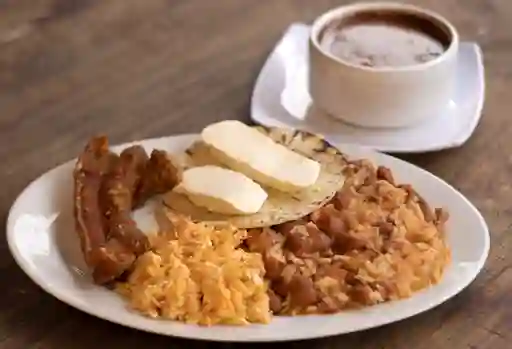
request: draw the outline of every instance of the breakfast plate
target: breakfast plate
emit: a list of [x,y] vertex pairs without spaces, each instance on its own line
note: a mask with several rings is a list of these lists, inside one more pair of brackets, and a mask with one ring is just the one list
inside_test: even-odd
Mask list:
[[[356,310],[348,310],[332,315],[274,316],[269,324],[262,325],[232,326],[227,325],[206,327],[171,321],[151,319],[128,310],[124,301],[116,293],[92,283],[82,256],[73,218],[73,172],[75,161],[71,161],[57,167],[44,174],[29,185],[16,200],[10,211],[7,223],[7,238],[10,250],[21,269],[39,286],[63,302],[99,318],[132,328],[164,335],[204,340],[247,342],[282,341],[322,337],[347,333],[379,326],[397,321],[419,314],[444,302],[458,293],[471,283],[483,267],[489,251],[489,233],[485,221],[478,211],[462,194],[445,182],[428,172],[398,159],[360,146],[338,144],[338,148],[351,159],[365,158],[392,170],[397,180],[407,181],[433,206],[446,208],[450,215],[446,228],[447,244],[451,247],[452,258],[441,281],[436,285],[419,292],[404,300],[389,302]],[[161,149],[170,153],[181,153],[198,139],[198,135],[189,134],[137,141],[148,152],[154,149]],[[156,229],[150,204],[134,212],[134,218],[141,229],[148,233]],[[127,148],[130,144],[125,144],[113,148],[117,151]]]
[[397,153],[417,153],[458,147],[465,143],[473,133],[481,118],[485,92],[484,69],[481,49],[476,43],[463,42],[459,45],[456,88],[449,105],[443,114],[434,116],[430,120],[413,127],[384,129],[376,128],[365,128],[347,124],[330,117],[315,107],[308,92],[308,40],[311,26],[298,23],[291,25],[269,56],[256,81],[251,99],[251,118],[255,123],[267,126],[290,127],[321,134],[332,143],[355,144],[386,152]]

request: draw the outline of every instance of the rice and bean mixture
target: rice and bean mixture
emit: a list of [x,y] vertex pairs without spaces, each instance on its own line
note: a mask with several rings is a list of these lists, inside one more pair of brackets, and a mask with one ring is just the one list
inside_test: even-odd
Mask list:
[[171,215],[172,227],[152,240],[153,249],[140,257],[127,281],[117,288],[128,300],[130,307],[150,317],[158,317],[203,325],[228,324],[269,323],[272,315],[292,315],[316,313],[330,313],[410,297],[413,293],[439,283],[450,260],[450,250],[445,240],[445,226],[448,216],[444,210],[431,208],[410,186],[397,184],[389,170],[383,167],[375,167],[371,162],[363,160],[347,163],[345,184],[330,203],[300,220],[262,229],[238,230],[231,227],[213,227]]

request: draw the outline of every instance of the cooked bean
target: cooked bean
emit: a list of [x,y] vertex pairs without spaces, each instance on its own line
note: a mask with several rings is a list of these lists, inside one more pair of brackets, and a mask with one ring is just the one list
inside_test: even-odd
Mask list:
[[297,226],[301,226],[305,225],[308,221],[301,219],[293,221],[292,221],[281,224],[274,227],[275,231],[285,236],[291,232],[291,230]]
[[388,237],[391,235],[394,230],[395,226],[392,223],[388,222],[380,222],[378,226],[379,230],[379,234],[387,238]]
[[268,290],[269,302],[270,310],[274,313],[278,313],[281,311],[282,307],[282,301],[280,297],[271,289]]
[[310,222],[304,225],[296,225],[288,231],[287,229],[285,247],[298,256],[309,254],[326,250],[330,247],[331,241],[329,237],[321,231],[318,228],[314,223]]
[[265,267],[266,272],[265,276],[270,280],[274,280],[280,277],[286,264],[285,259],[284,261],[284,256],[277,256],[276,254],[269,252],[263,253],[263,259]]
[[285,282],[282,278],[279,280],[273,281],[271,284],[271,289],[275,291],[275,293],[283,297],[287,297],[289,293],[289,283]]
[[311,216],[312,221],[316,224],[316,226],[332,238],[336,233],[347,231],[347,227],[344,220],[339,211],[335,209],[333,205],[328,205],[313,213]]
[[331,243],[331,239],[323,232],[312,222],[309,222],[305,225],[311,239],[311,249],[310,253],[326,251],[330,247]]
[[286,235],[285,247],[295,254],[298,255],[302,255],[308,252],[311,248],[311,240],[307,231],[306,227],[302,225],[299,225],[288,231]]
[[379,166],[377,169],[377,178],[383,180],[385,180],[390,183],[390,184],[395,185],[395,181],[391,171],[389,168],[383,166]]
[[420,195],[409,185],[399,185],[401,186],[398,186],[407,191],[408,195],[407,200],[407,202],[409,202],[416,199],[419,207],[423,214],[426,222],[434,222],[436,218],[434,211],[431,208],[424,198]]
[[435,210],[436,222],[439,224],[444,224],[449,218],[449,214],[445,209],[441,208],[436,208]]
[[332,202],[335,208],[338,210],[348,209],[350,206],[351,201],[355,198],[356,194],[351,187],[347,187],[349,188],[344,188],[337,193],[333,199]]
[[291,302],[295,305],[301,307],[306,307],[315,304],[318,300],[318,296],[317,292],[314,287],[313,281],[310,279],[300,275],[295,275],[292,279],[289,285],[289,291]]
[[265,228],[261,229],[257,228],[255,229],[248,229],[248,236],[245,242],[249,248],[253,252],[263,253],[266,251],[270,250],[279,240],[277,236],[276,232],[269,228]]

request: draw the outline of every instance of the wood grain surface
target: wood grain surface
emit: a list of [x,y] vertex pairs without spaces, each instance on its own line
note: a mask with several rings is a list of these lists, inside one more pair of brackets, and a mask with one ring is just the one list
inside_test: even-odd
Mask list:
[[[28,183],[47,170],[75,156],[90,136],[96,133],[107,133],[114,143],[199,130],[208,123],[227,118],[248,120],[249,100],[255,78],[267,55],[287,26],[294,21],[311,21],[323,11],[348,1],[320,0],[0,0],[0,183],[0,203],[3,228],[12,201]],[[479,41],[484,50],[487,84],[485,114],[473,137],[460,149],[403,157],[448,181],[460,190],[480,209],[490,225],[492,248],[485,269],[470,287],[442,306],[406,321],[369,331],[326,339],[290,343],[292,348],[495,349],[512,348],[512,199],[511,173],[512,166],[512,0],[418,0],[413,2],[438,11],[454,22],[464,39]],[[216,344],[183,340],[147,334],[102,321],[71,308],[43,292],[15,265],[2,233],[0,237],[0,349],[51,348],[175,348],[232,347],[236,344]]]

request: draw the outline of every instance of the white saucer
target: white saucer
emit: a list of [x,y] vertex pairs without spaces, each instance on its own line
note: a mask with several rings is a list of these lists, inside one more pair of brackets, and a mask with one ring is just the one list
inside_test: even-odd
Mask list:
[[380,129],[362,128],[340,122],[317,110],[312,103],[307,89],[308,57],[308,39],[310,27],[304,24],[292,24],[271,53],[257,79],[251,100],[251,117],[254,122],[267,126],[290,127],[318,133],[334,144],[349,143],[372,148],[380,151],[400,153],[425,152],[457,147],[466,142],[474,131],[480,119],[484,101],[485,86],[483,61],[481,49],[476,43],[464,42],[460,44],[457,85],[450,105],[442,115],[435,116],[427,122],[411,128],[391,129]]

